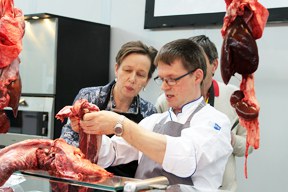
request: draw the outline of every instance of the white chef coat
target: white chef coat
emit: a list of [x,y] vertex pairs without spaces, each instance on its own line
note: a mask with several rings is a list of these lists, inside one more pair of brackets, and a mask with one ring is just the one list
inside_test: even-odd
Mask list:
[[[218,189],[221,184],[224,171],[228,158],[232,152],[230,129],[231,125],[230,121],[226,115],[218,111],[213,107],[208,104],[195,114],[190,123],[191,127],[183,129],[180,137],[174,137],[166,135],[167,143],[165,155],[162,166],[164,170],[180,177],[188,177],[192,175],[192,179],[195,187],[200,188]],[[113,136],[110,140],[107,136],[103,136],[101,148],[99,153],[98,166],[107,167],[111,165],[115,165],[127,163],[133,160],[140,159],[142,154],[130,145],[121,137]],[[201,96],[200,98],[183,106],[182,111],[176,115],[171,108],[167,112],[155,114],[143,119],[139,124],[141,127],[152,131],[155,125],[168,115],[167,121],[175,121],[184,124],[188,118],[197,107],[203,99]]]

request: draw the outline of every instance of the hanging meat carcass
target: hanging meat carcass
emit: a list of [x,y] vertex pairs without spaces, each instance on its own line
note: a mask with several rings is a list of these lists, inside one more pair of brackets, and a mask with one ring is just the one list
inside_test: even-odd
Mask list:
[[256,40],[262,37],[263,31],[269,15],[269,11],[256,0],[225,0],[226,4],[226,14],[221,32],[224,39],[223,41],[221,53],[221,75],[224,83],[228,84],[231,77],[236,73],[242,74],[242,80],[240,86],[240,90],[234,92],[232,95],[230,100],[231,104],[235,109],[239,117],[240,124],[247,129],[245,160],[245,176],[247,179],[247,166],[248,148],[252,145],[255,149],[259,148],[259,142],[260,138],[259,129],[259,123],[258,118],[260,107],[255,95],[254,84],[254,72],[257,70],[259,62],[258,50]]
[[12,107],[15,118],[17,116],[18,108],[19,101],[21,93],[21,81],[19,72],[19,68],[20,60],[18,56],[22,49],[22,39],[24,34],[25,26],[24,17],[21,10],[14,7],[14,0],[0,0],[0,133],[5,133],[9,130],[10,124],[9,120],[3,110],[6,107]]

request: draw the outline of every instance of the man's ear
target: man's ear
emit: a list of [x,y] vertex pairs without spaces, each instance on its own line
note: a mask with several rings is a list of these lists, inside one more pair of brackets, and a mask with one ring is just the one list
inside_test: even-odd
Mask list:
[[203,78],[204,76],[203,70],[202,70],[198,68],[194,73],[196,80],[195,78],[195,82],[199,83],[199,84],[205,79]]

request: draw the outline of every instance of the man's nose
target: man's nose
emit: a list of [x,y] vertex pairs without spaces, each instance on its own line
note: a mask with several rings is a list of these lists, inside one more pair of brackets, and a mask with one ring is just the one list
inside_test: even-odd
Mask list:
[[168,90],[170,87],[165,80],[163,80],[161,85],[161,89],[164,90]]

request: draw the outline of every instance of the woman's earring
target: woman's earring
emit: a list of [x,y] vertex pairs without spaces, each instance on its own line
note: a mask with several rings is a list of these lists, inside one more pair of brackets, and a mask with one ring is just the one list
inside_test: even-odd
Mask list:
[[115,79],[115,82],[117,82],[117,76]]
[[145,92],[146,88],[145,90],[145,86],[143,86],[142,91]]

